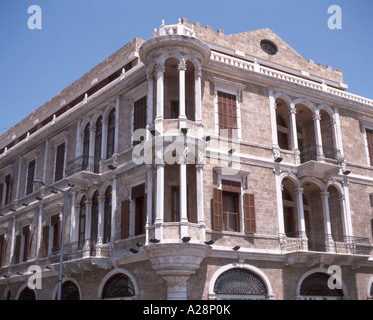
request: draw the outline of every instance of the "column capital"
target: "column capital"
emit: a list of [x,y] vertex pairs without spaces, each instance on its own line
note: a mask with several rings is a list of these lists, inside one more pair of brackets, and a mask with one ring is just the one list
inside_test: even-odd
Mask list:
[[290,115],[294,114],[295,116],[296,112],[297,112],[295,107],[290,107],[289,112]]
[[327,198],[329,198],[330,193],[328,192],[323,192],[320,194],[322,199]]
[[295,188],[294,190],[297,195],[302,194],[303,194],[304,190],[304,188]]
[[194,73],[195,80],[198,80],[202,78],[202,70],[200,69],[196,69]]
[[92,132],[96,132],[97,128],[96,126],[90,126],[90,131]]
[[312,119],[315,121],[316,119],[316,121],[320,121],[321,119],[321,117],[319,113],[317,113],[313,115]]
[[155,71],[158,73],[164,73],[165,71],[165,66],[160,64],[157,64],[155,68]]
[[187,69],[186,64],[184,60],[182,60],[178,65],[178,70],[181,71],[186,71]]

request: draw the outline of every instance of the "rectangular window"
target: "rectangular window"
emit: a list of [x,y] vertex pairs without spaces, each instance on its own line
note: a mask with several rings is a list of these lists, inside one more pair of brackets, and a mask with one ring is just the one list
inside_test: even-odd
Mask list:
[[130,201],[128,200],[122,202],[121,211],[121,239],[125,239],[129,237],[129,214],[130,210],[129,209]]
[[179,100],[171,100],[170,105],[170,118],[173,119],[177,119],[179,116]]
[[[134,132],[139,129],[144,129],[146,128],[147,110],[147,96],[144,96],[144,97],[134,102],[134,108],[133,130]],[[134,145],[141,143],[141,141],[134,141],[133,144]]]
[[11,202],[12,192],[12,183],[11,174],[8,174],[5,178],[5,200],[4,204],[6,205],[10,203]]
[[370,165],[373,166],[373,130],[366,129],[366,133],[368,148],[369,153]]
[[230,231],[234,231],[238,232],[240,231],[239,224],[239,195],[238,193],[228,192],[223,191],[222,195],[223,203],[223,230]]
[[64,169],[65,151],[65,143],[63,143],[57,146],[56,156],[55,173],[55,175],[54,180],[57,181],[61,180],[63,178],[64,174]]
[[218,104],[219,126],[219,134],[227,137],[232,138],[233,129],[237,129],[237,111],[236,96],[234,95],[218,91]]
[[278,136],[278,143],[280,148],[283,149],[287,150],[289,148],[288,145],[288,135],[285,133],[279,131],[277,132]]
[[49,242],[49,225],[45,225],[47,226],[43,226],[42,233],[42,250],[41,255],[42,257],[46,257],[48,256]]
[[27,180],[26,191],[26,195],[30,194],[33,192],[34,188],[33,183],[35,175],[36,161],[37,160],[31,160],[28,165]]
[[5,235],[3,234],[4,235],[0,235],[0,267],[4,266],[5,264],[6,245]]

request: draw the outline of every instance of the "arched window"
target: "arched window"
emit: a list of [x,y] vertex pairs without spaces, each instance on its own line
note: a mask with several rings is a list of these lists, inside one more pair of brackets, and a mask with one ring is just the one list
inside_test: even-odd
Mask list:
[[115,126],[116,118],[115,120],[116,115],[115,113],[115,109],[113,109],[110,113],[108,118],[108,122],[107,141],[107,156],[106,154],[107,159],[111,158],[114,153],[115,135]]
[[297,235],[293,233],[296,231],[295,228],[294,217],[295,207],[295,203],[294,203],[289,191],[284,187],[282,192],[283,206],[284,222],[285,232],[287,236],[292,237],[297,237]]
[[89,156],[90,138],[90,126],[91,125],[87,124],[84,131],[83,144],[83,153],[82,166],[82,170],[88,169],[87,168],[89,164]]
[[73,281],[66,281],[62,284],[61,293],[61,300],[80,300],[80,297],[79,290],[76,285]]
[[278,144],[281,149],[289,150],[289,146],[288,139],[289,130],[284,119],[281,115],[277,114],[279,115],[276,116],[277,126]]
[[81,201],[80,204],[79,221],[79,225],[78,244],[79,248],[82,248],[84,246],[85,236],[86,215],[86,197],[84,196]]
[[99,195],[98,191],[96,191],[93,196],[92,199],[92,203],[91,222],[91,237],[92,241],[96,241],[96,240],[98,236],[98,222],[99,208],[98,195]]
[[301,297],[305,299],[315,300],[319,300],[323,299],[324,300],[329,299],[334,300],[343,298],[343,293],[342,289],[330,289],[328,285],[328,280],[329,282],[330,275],[322,272],[313,273],[304,279],[301,285],[300,290]]
[[34,291],[27,287],[24,289],[23,289],[18,298],[18,300],[36,300],[36,296]]
[[220,299],[242,299],[246,300],[259,299],[265,299],[267,294],[267,289],[265,284],[261,278],[256,274],[248,270],[239,268],[235,268],[227,271],[221,274],[217,279],[214,286],[214,292],[218,297]]
[[112,189],[110,185],[106,190],[105,194],[105,198],[104,215],[104,236],[103,243],[106,243],[110,241],[111,235],[111,226],[112,206]]
[[122,273],[120,273],[113,275],[105,284],[102,294],[102,299],[110,299],[132,297],[135,295],[135,291],[134,286],[130,278],[126,275]]
[[99,173],[99,163],[101,159],[101,155],[102,135],[102,117],[99,117],[96,123],[95,141],[94,156],[94,171],[95,173]]

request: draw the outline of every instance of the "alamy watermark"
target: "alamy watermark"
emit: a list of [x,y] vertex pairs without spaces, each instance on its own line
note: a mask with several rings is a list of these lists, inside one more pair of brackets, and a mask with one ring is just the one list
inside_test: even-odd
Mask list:
[[331,15],[328,20],[327,24],[329,29],[333,30],[336,29],[342,29],[342,10],[340,6],[336,5],[331,5],[328,9],[328,14],[332,14]]
[[42,11],[40,6],[36,5],[31,5],[30,7],[29,5],[27,12],[28,14],[32,14],[28,19],[27,24],[29,29],[31,30],[38,29],[42,29]]

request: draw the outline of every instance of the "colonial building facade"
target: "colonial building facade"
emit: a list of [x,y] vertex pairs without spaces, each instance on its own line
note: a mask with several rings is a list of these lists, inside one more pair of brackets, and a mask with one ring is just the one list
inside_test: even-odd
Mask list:
[[[173,25],[161,24],[149,41],[135,38],[0,137],[0,299],[56,299],[59,261],[63,241],[62,299],[372,299],[373,291],[372,221],[373,191],[373,101],[347,92],[341,71],[306,60],[269,29],[227,35],[222,31],[183,19]],[[30,278],[35,270],[41,271],[41,287],[30,288]]]

